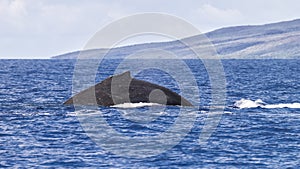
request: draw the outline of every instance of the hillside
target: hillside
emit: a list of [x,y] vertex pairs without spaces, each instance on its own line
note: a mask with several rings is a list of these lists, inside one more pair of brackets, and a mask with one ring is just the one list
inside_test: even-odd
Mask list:
[[[285,59],[300,58],[300,19],[295,20],[262,25],[248,26],[241,26],[222,28],[205,34],[215,47],[216,50],[220,57],[224,59],[229,59],[233,58],[238,59],[249,59],[253,58],[262,59],[276,58],[281,59]],[[142,49],[155,48],[165,50],[169,50],[177,54],[184,59],[188,58],[191,53],[187,52],[187,48],[177,41],[172,41],[170,42],[147,43],[115,48],[111,50],[109,58],[115,58],[113,59],[121,58]],[[104,52],[104,49],[96,49],[92,50],[83,51],[86,58],[93,58],[97,57],[97,54]],[[52,57],[54,59],[75,59],[81,51],[74,52]],[[193,47],[200,47],[201,41],[199,41],[201,35],[184,39],[194,45]]]

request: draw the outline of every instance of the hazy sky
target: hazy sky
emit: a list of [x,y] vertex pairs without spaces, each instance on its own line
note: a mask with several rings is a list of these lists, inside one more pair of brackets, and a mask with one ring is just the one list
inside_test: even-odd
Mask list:
[[0,58],[48,58],[55,55],[82,49],[92,35],[104,26],[119,18],[133,14],[145,12],[161,12],[177,16],[186,20],[197,27],[200,31],[205,32],[213,30],[222,27],[237,25],[262,24],[300,18],[300,0],[180,0],[105,0],[43,0],[0,0]]

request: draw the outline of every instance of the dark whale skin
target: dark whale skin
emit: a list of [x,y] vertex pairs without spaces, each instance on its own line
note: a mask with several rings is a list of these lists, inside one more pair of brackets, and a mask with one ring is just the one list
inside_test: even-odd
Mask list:
[[[148,103],[156,103],[166,105],[194,106],[190,102],[178,94],[164,87],[145,81],[132,78],[129,71],[128,71],[118,75],[112,76],[95,85],[84,90],[75,95],[64,102],[64,105],[73,105],[71,104],[80,105],[88,105],[109,106],[126,103],[141,103],[139,102]],[[113,94],[111,93],[113,88]]]

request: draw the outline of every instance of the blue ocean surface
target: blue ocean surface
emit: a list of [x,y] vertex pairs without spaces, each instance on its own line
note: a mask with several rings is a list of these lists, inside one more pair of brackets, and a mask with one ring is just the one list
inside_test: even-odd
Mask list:
[[[185,60],[196,80],[201,102],[199,103],[200,109],[195,112],[197,116],[191,128],[179,142],[164,151],[152,156],[138,157],[124,156],[121,149],[119,155],[100,145],[94,139],[89,137],[77,115],[79,110],[71,106],[64,106],[63,102],[72,96],[73,73],[75,68],[76,60],[0,60],[0,168],[37,168],[41,167],[50,168],[75,168],[79,167],[106,168],[261,168],[300,168],[300,60],[222,60],[226,81],[226,106],[217,127],[212,133],[205,144],[198,144],[202,129],[205,124],[211,102],[211,92],[209,75],[201,61]],[[152,107],[100,107],[90,114],[101,114],[109,126],[122,135],[133,138],[152,137],[168,131],[176,121],[179,116],[179,106],[166,106],[156,119],[149,122],[138,121],[137,113],[147,113]],[[166,87],[176,92],[180,92],[180,87],[172,77],[164,72],[154,69],[139,72],[135,78],[149,81]],[[106,60],[100,65],[95,81],[98,82],[112,75],[120,62],[120,60]],[[88,115],[90,111],[83,109],[84,113]],[[118,143],[114,138],[110,138],[111,141]],[[137,149],[143,152],[143,146]]]

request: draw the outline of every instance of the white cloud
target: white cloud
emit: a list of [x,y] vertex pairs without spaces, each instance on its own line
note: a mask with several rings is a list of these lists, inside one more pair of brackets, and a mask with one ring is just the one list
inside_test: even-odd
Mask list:
[[204,4],[198,11],[203,14],[203,15],[209,19],[218,20],[216,21],[231,22],[241,20],[242,16],[241,12],[235,9],[220,9],[208,4]]
[[21,29],[23,23],[22,22],[22,21],[26,15],[27,13],[25,5],[25,1],[19,0],[15,0],[9,1],[5,0],[1,0],[0,3],[0,19],[1,27],[6,27],[3,25],[5,25]]
[[11,2],[10,0],[9,9],[12,13],[13,15],[19,17],[17,16],[21,16],[25,14],[26,14],[25,5],[25,1],[21,0],[12,0]]
[[239,10],[235,9],[226,9],[218,8],[209,4],[203,4],[202,6],[198,8],[193,11],[192,12],[193,17],[196,18],[202,23],[206,25],[210,25],[213,27],[217,25],[222,25],[233,24],[237,23],[243,19],[243,15],[242,14]]
[[98,3],[98,1],[91,1],[88,3],[64,2],[49,1],[21,0],[0,0],[0,27],[4,30],[7,35],[8,33],[15,34],[21,33],[38,34],[46,34],[55,33],[60,34],[71,33],[75,33],[78,31],[82,33],[81,29],[90,30],[89,28],[93,26],[98,28],[97,24],[105,22],[105,21],[118,18],[125,14],[120,6],[116,5],[111,6],[103,3]]
[[[117,3],[116,5],[101,3],[97,1],[92,1],[89,3],[67,2],[43,1],[25,0],[27,1],[19,0],[12,1],[8,0],[0,0],[0,51],[1,57],[35,57],[33,56],[39,57],[44,56],[49,57],[58,54],[75,50],[80,50],[91,36],[94,33],[106,23],[112,20],[120,17],[124,15],[122,8]],[[17,48],[19,50],[13,50],[13,48]]]
[[26,13],[25,6],[25,1],[19,0],[9,0],[11,1],[5,0],[0,0],[0,13],[1,15],[6,14],[8,14],[10,16],[18,17],[25,14]]

